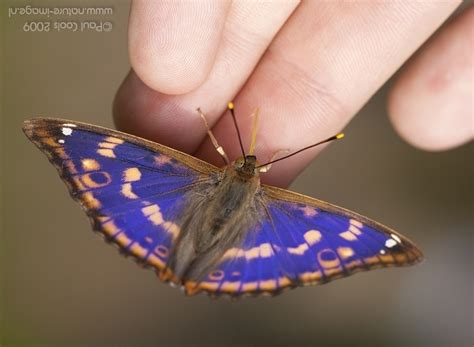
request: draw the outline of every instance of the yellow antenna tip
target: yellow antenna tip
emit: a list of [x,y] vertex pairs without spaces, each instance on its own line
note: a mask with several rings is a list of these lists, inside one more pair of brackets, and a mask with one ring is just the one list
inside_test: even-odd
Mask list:
[[344,138],[345,134],[344,136],[344,133],[340,133],[336,135],[336,139],[340,139]]
[[233,108],[234,110],[234,103],[230,101],[229,103],[228,101],[228,109],[232,110]]

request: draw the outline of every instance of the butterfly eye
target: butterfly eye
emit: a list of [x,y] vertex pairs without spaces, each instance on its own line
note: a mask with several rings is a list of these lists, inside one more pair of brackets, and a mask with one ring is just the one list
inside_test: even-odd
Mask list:
[[235,160],[234,165],[236,168],[240,168],[243,167],[243,166],[245,162],[244,158],[240,157]]

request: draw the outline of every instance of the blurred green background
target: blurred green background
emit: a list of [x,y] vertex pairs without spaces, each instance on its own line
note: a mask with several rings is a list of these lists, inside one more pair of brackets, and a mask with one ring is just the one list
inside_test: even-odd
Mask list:
[[[1,277],[0,342],[2,346],[24,345],[65,346],[77,345],[178,346],[182,345],[205,346],[300,345],[317,346],[471,346],[473,325],[472,275],[473,187],[473,144],[442,153],[422,152],[407,145],[393,132],[386,115],[386,85],[377,93],[345,130],[346,139],[324,151],[291,186],[293,190],[350,208],[393,227],[415,241],[425,253],[426,261],[414,267],[368,272],[322,286],[298,289],[271,299],[211,300],[204,296],[189,298],[159,281],[152,272],[143,270],[119,255],[91,232],[87,218],[69,197],[55,170],[21,132],[22,120],[39,115],[57,116],[112,127],[111,106],[115,92],[129,68],[127,49],[127,26],[129,3],[125,1],[80,1],[80,6],[113,7],[113,15],[92,17],[113,22],[111,32],[23,32],[23,24],[35,17],[19,16],[8,18],[8,7],[30,5],[53,6],[78,6],[79,2],[60,1],[1,2],[1,156],[2,232],[0,242]],[[81,16],[68,19],[80,22]]]

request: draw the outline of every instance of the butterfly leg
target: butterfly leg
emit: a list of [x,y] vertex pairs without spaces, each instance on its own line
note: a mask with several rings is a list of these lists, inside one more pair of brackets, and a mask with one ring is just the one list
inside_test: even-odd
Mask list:
[[197,110],[199,113],[204,122],[207,132],[210,138],[212,143],[216,150],[223,158],[227,166],[230,162],[222,146],[219,145],[209,126],[207,121],[203,113],[199,107]]
[[[289,153],[289,150],[279,150],[275,152],[274,153],[269,161],[270,162],[274,161],[279,155]],[[265,173],[269,171],[272,165],[273,164],[269,164],[259,168],[259,172],[261,173]]]

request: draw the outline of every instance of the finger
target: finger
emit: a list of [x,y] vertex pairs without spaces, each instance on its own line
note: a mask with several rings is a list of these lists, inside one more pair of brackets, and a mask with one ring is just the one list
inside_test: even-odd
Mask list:
[[270,42],[298,4],[298,1],[272,2],[258,2],[240,1],[233,3],[229,13],[219,50],[213,67],[206,81],[193,92],[182,95],[166,95],[155,91],[140,80],[132,70],[125,80],[116,95],[114,106],[114,116],[116,124],[119,129],[145,137],[187,152],[194,152],[206,135],[202,121],[195,110],[200,106],[212,126],[225,109],[227,101],[235,96],[255,67]]
[[[339,131],[371,96],[439,25],[444,21],[457,5],[451,2],[439,3],[417,3],[416,7],[408,3],[373,2],[349,3],[307,1],[300,5],[276,38],[236,100],[244,143],[249,143],[252,120],[248,117],[254,106],[261,106],[261,120],[256,151],[259,160],[264,161],[280,149],[294,151],[328,137]],[[263,178],[268,183],[283,186],[288,185],[319,151],[308,150],[292,158],[276,163]],[[221,144],[231,159],[240,154],[234,130],[228,117],[223,117],[214,128],[215,137],[222,139]],[[218,159],[211,145],[206,141],[197,153],[202,157],[217,163]]]
[[469,141],[474,138],[474,112],[473,108],[474,68],[473,52],[474,44],[474,5],[447,24],[409,63],[401,73],[389,95],[389,112],[391,120],[395,128],[406,141],[419,148],[429,150],[441,150],[448,149]]
[[225,21],[231,2],[206,0],[198,1],[159,1],[133,0],[131,7],[129,26],[129,50],[131,65],[142,81],[153,89],[170,94],[179,94],[188,92],[198,87],[205,80],[211,69],[218,50]]

